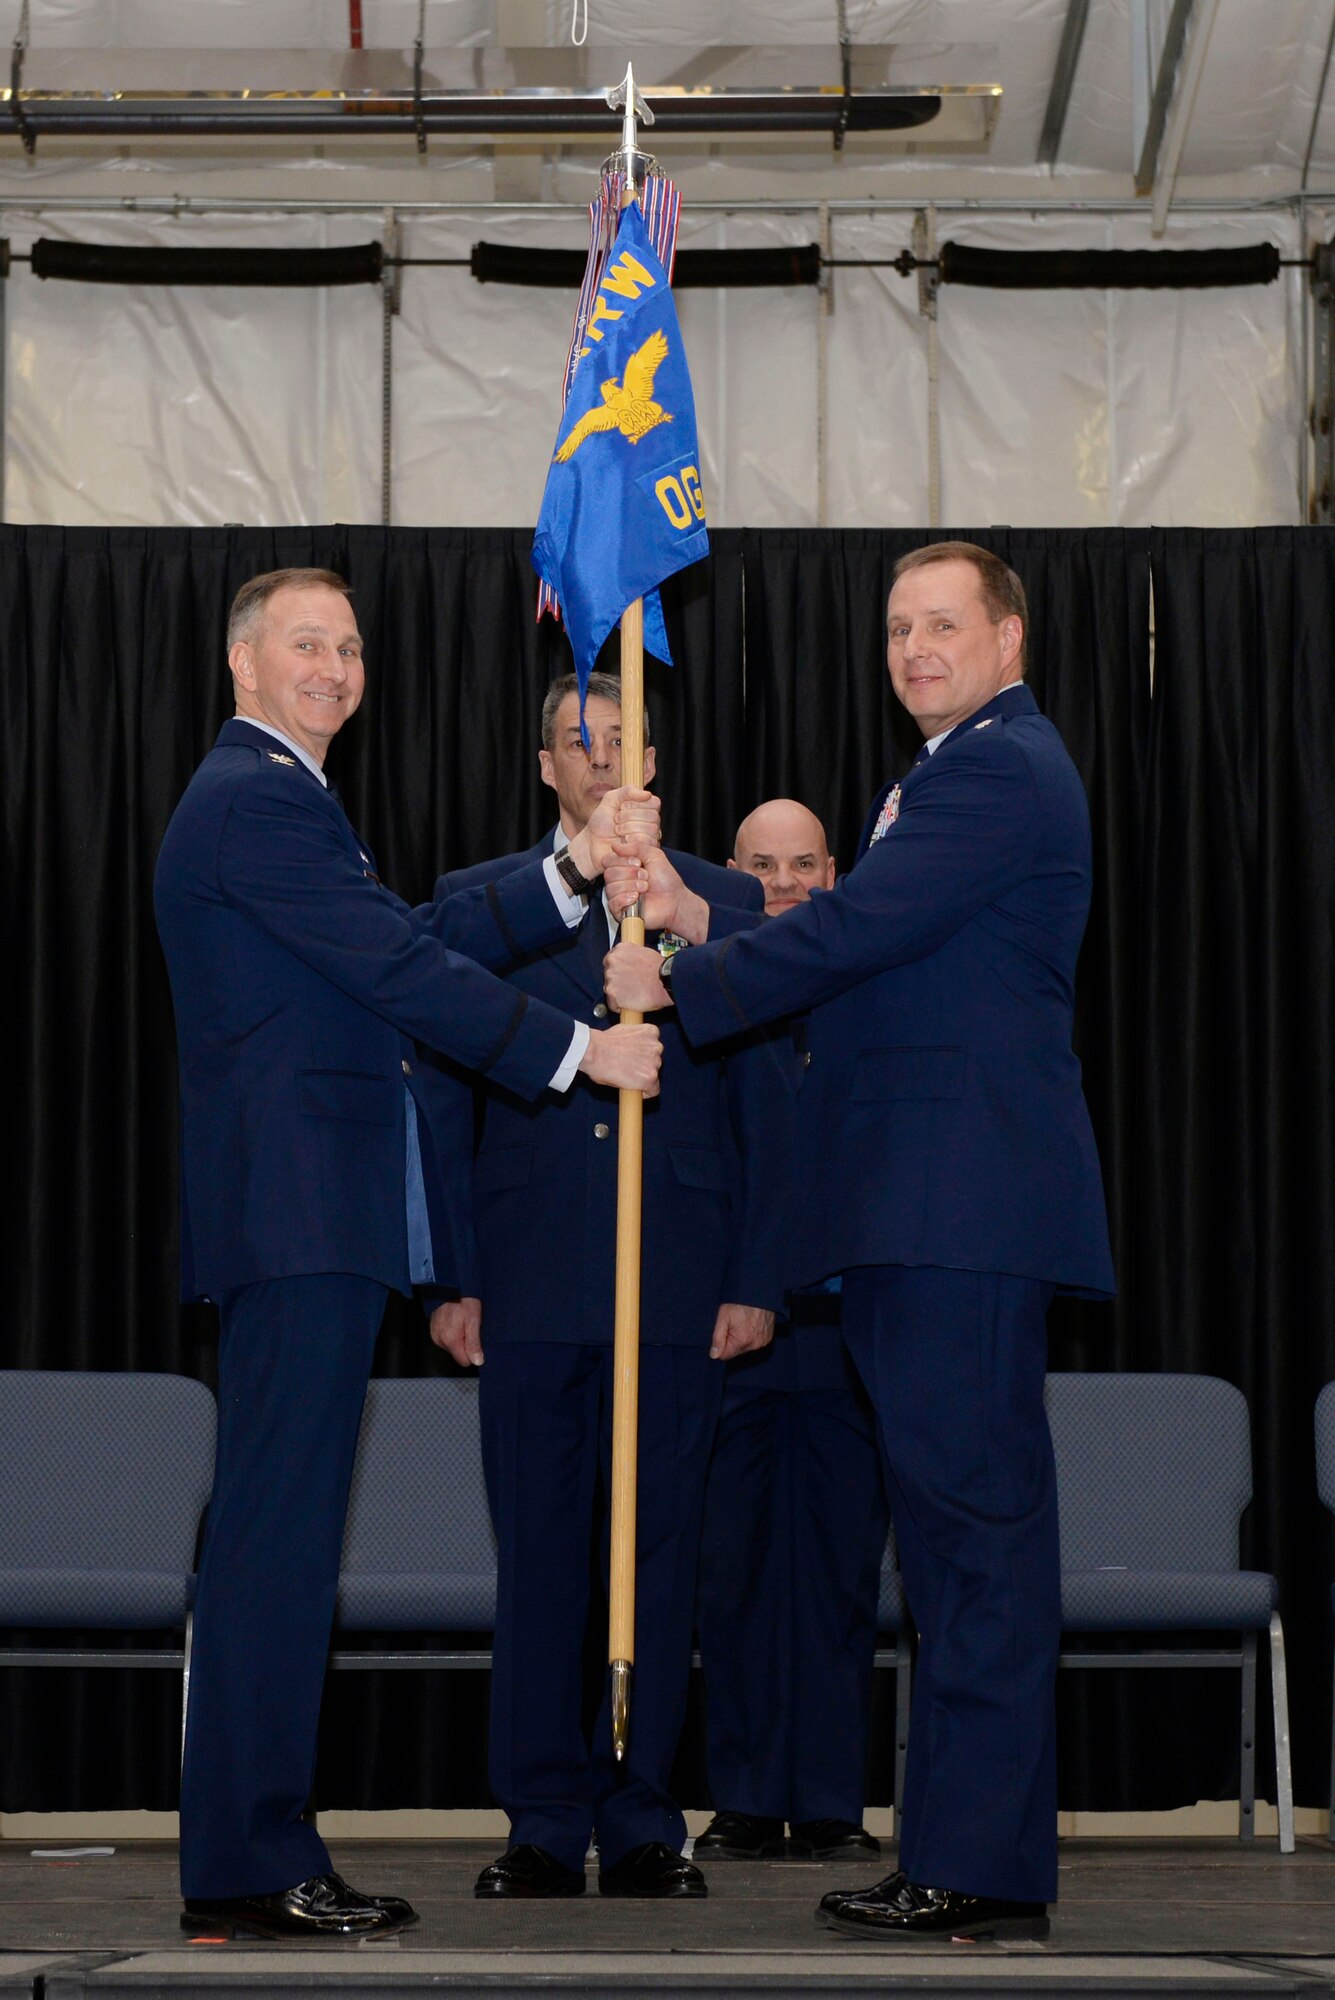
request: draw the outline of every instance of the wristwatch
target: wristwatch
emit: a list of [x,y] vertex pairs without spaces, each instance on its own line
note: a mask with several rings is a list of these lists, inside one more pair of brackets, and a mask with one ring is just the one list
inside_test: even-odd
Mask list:
[[574,895],[589,896],[597,886],[599,877],[585,877],[571,857],[567,846],[555,858],[556,869],[561,878]]
[[[672,976],[674,961],[678,953],[674,952],[663,956],[660,961],[659,972],[660,982],[669,998],[672,999]],[[686,947],[678,947],[679,950]]]

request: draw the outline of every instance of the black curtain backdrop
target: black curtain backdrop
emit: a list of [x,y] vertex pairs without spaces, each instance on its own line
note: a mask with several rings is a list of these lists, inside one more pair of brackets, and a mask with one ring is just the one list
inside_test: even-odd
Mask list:
[[[1121,1291],[1115,1306],[1060,1304],[1053,1315],[1053,1366],[1211,1371],[1241,1385],[1253,1409],[1257,1499],[1245,1523],[1245,1559],[1279,1571],[1288,1640],[1298,1801],[1326,1798],[1329,1576],[1335,1543],[1314,1492],[1311,1415],[1317,1388],[1335,1372],[1332,1076],[1335,706],[1326,665],[1335,617],[1335,537],[1328,531],[964,530],[1014,563],[1031,593],[1031,682],[1076,759],[1092,803],[1096,890],[1079,980],[1077,1037],[1106,1175]],[[230,596],[247,575],[284,564],[327,564],[350,576],[368,651],[368,698],[329,759],[356,822],[400,893],[423,898],[439,870],[531,842],[552,817],[535,759],[543,690],[570,659],[561,633],[535,624],[529,531],[337,528],[274,530],[0,530],[0,788],[6,951],[2,1026],[10,1101],[0,1235],[0,1365],[168,1369],[213,1379],[213,1314],[176,1303],[176,1078],[169,992],[150,913],[152,866],[168,817],[231,706],[221,637]],[[649,667],[649,696],[669,840],[722,859],[739,818],[763,797],[791,793],[817,809],[846,862],[874,788],[908,764],[918,736],[887,688],[882,617],[893,563],[922,532],[717,531],[711,557],[664,588],[677,668]],[[171,1807],[176,1800],[177,1692],[165,1675],[4,1671],[0,1809]],[[1067,1808],[1146,1809],[1237,1795],[1236,1682],[1231,1675],[1063,1675],[1061,1800]],[[484,1675],[332,1676],[322,1736],[320,1803],[347,1807],[486,1804]],[[448,1372],[411,1305],[392,1303],[376,1361],[382,1374]],[[706,1805],[697,1711],[678,1770],[686,1804]],[[870,1799],[889,1797],[889,1710],[878,1702]]]

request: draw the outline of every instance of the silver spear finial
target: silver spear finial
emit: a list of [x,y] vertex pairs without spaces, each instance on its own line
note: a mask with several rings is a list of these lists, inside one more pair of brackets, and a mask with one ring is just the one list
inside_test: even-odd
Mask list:
[[624,175],[628,190],[633,190],[642,185],[647,175],[658,171],[657,161],[638,149],[637,120],[646,125],[654,124],[654,115],[635,84],[633,65],[629,62],[621,83],[608,89],[605,94],[609,109],[623,109],[622,145],[604,162],[603,173],[619,171]]

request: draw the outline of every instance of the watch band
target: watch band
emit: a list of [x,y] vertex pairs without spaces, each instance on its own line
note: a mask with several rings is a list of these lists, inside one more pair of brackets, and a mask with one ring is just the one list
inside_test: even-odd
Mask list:
[[598,877],[585,877],[571,857],[567,847],[554,857],[557,871],[564,883],[574,894],[586,896],[591,894],[597,886]]

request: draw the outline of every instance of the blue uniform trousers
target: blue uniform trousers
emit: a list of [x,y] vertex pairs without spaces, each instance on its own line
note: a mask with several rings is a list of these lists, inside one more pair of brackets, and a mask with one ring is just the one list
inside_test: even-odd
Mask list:
[[301,1818],[313,1783],[319,1717],[348,1498],[367,1380],[387,1296],[386,1286],[358,1276],[317,1274],[262,1282],[227,1292],[220,1301],[218,1456],[198,1579],[181,1801],[181,1883],[186,1898],[221,1898],[281,1891],[331,1867],[325,1844]]
[[781,1329],[775,1339],[792,1353],[767,1349],[729,1364],[706,1501],[696,1618],[706,1685],[710,1791],[715,1808],[794,1822],[831,1818],[862,1822],[879,1577],[889,1524],[873,1416],[834,1324]]
[[979,1895],[1050,1902],[1057,1891],[1054,1685],[1060,1642],[1060,1569],[1054,1459],[1043,1403],[1049,1284],[1002,1275],[935,1268],[869,1266],[844,1273],[844,1334],[879,1416],[901,1570],[919,1637],[898,1864],[917,1883]]
[[[540,1845],[569,1869],[582,1869],[591,1834],[596,1833],[604,1868],[649,1840],[681,1849],[685,1820],[667,1788],[687,1697],[704,1481],[722,1387],[722,1368],[699,1347],[647,1346],[641,1348],[635,1651],[628,1754],[621,1766],[614,1761],[606,1690],[590,1747],[581,1717],[596,1508],[605,1511],[611,1464],[612,1347],[542,1341],[489,1344],[480,1384],[481,1433],[488,1493],[498,1544],[498,1596],[491,1697],[490,1771],[493,1794],[510,1817],[512,1844]],[[600,1535],[606,1574],[606,1519]]]

